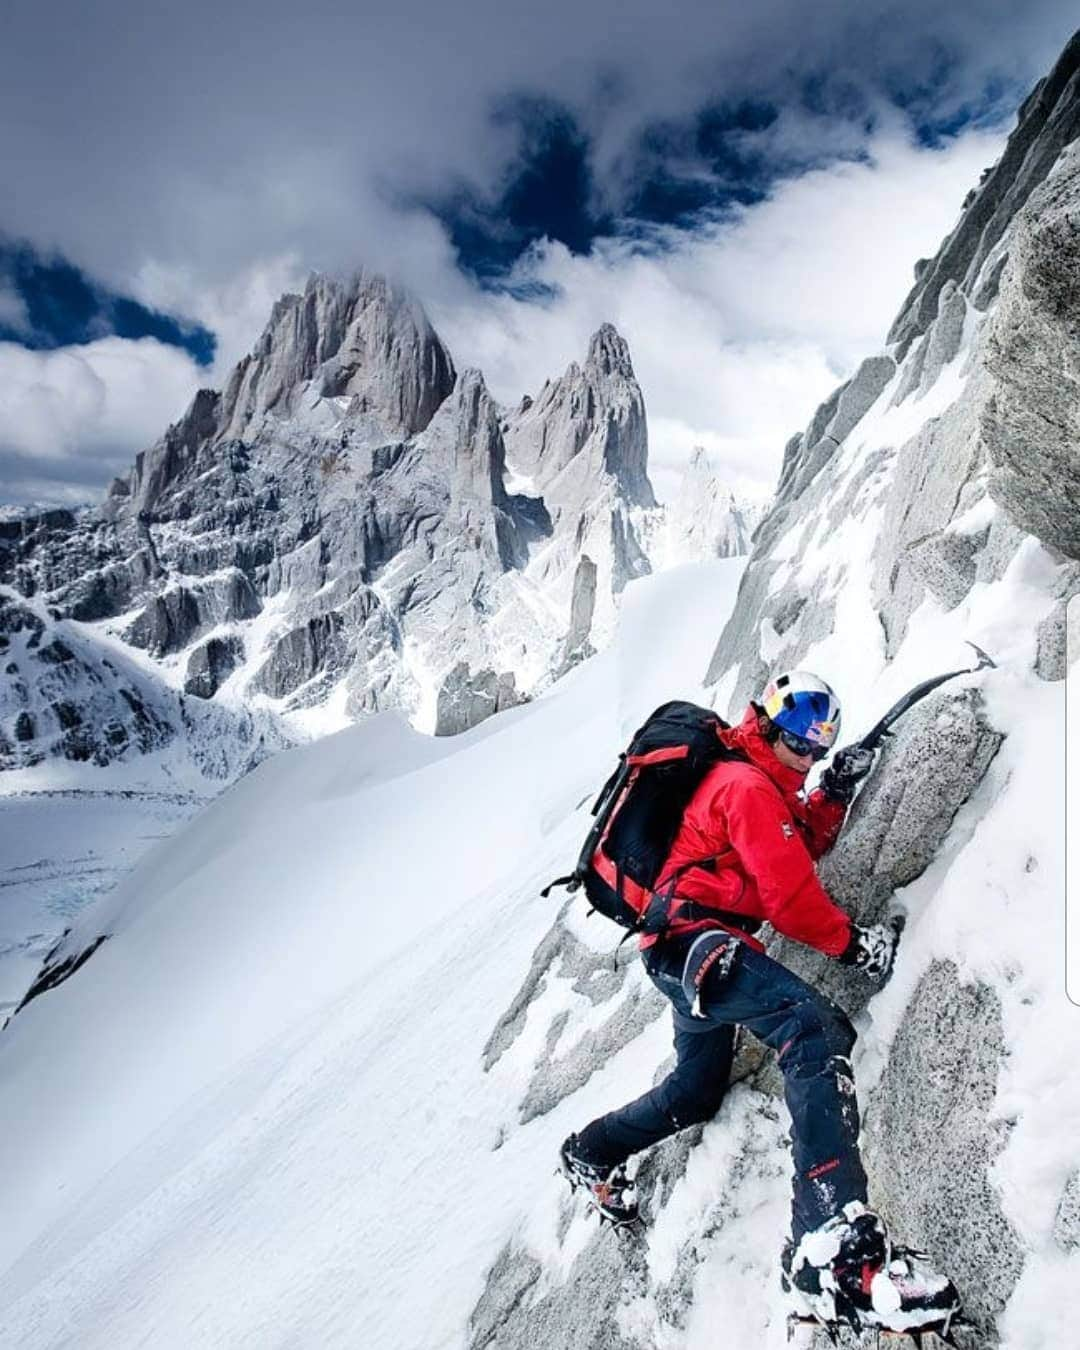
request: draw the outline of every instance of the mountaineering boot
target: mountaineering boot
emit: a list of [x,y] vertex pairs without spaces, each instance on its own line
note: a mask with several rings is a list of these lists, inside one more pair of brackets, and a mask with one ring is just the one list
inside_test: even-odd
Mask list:
[[581,1152],[578,1136],[572,1133],[560,1146],[560,1170],[575,1190],[580,1185],[587,1191],[589,1202],[606,1219],[617,1225],[629,1225],[635,1223],[640,1216],[633,1182],[628,1179],[624,1163],[609,1168],[592,1162]]
[[946,1338],[961,1306],[957,1290],[947,1277],[934,1270],[926,1254],[892,1244],[882,1219],[856,1200],[822,1226],[806,1234],[796,1247],[787,1243],[782,1254],[783,1284],[798,1312],[833,1330],[842,1323],[858,1331],[871,1329],[912,1335],[931,1330]]

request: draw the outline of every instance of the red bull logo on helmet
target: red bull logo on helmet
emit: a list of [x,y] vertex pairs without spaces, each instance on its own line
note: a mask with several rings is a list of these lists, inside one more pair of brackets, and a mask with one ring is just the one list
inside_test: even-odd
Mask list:
[[806,732],[806,738],[814,743],[826,746],[831,746],[837,734],[838,728],[836,723],[832,721],[818,721],[810,724]]

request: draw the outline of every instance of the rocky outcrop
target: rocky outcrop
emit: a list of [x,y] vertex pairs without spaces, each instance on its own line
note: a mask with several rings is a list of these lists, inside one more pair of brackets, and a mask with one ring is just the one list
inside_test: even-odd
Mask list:
[[763,513],[762,503],[738,499],[719,473],[707,451],[702,446],[696,446],[681,477],[679,487],[666,512],[664,538],[660,555],[665,566],[714,558],[728,558],[746,555],[750,550],[751,538]]
[[838,389],[819,409],[804,435],[790,442],[785,452],[784,463],[776,497],[777,505],[797,499],[831,459],[846,437],[863,417],[892,379],[896,370],[896,362],[889,356],[874,356],[863,361],[852,378]]
[[917,272],[915,283],[889,333],[888,342],[897,344],[898,358],[905,355],[913,340],[924,333],[939,313],[939,299],[950,282],[982,311],[994,300],[1008,244],[1005,237],[1016,215],[1051,171],[1063,149],[1080,136],[1080,33],[1072,38],[1050,74],[1038,84],[1020,109],[1017,125],[999,162],[986,170],[978,187],[969,194],[959,221],[933,260],[924,260]]
[[994,381],[982,413],[981,430],[992,468],[988,489],[1021,527],[1072,558],[1080,558],[1080,212],[1080,149],[1074,145],[1062,158],[1051,178],[1033,194],[1011,237],[1008,264],[1002,276],[1001,297],[988,332],[986,366]]
[[497,673],[491,669],[472,673],[467,663],[461,662],[449,673],[439,690],[438,695],[435,735],[440,736],[459,734],[498,712],[518,705],[524,701],[518,694],[514,672]]
[[538,396],[505,419],[504,430],[508,458],[516,473],[529,477],[544,498],[556,527],[565,516],[579,521],[589,506],[589,495],[605,477],[613,480],[627,504],[651,508],[657,504],[647,474],[647,434],[644,402],[633,371],[627,344],[610,324],[604,324],[592,338],[585,364],[572,363],[561,378],[545,384]]
[[594,649],[589,641],[596,607],[597,575],[596,564],[586,555],[581,556],[575,573],[571,603],[569,630],[566,637],[560,667],[560,673],[567,671],[574,665],[594,654]]
[[[863,925],[882,921],[893,907],[895,893],[918,878],[937,856],[959,810],[978,788],[1004,737],[989,722],[977,691],[946,687],[908,712],[884,750],[879,765],[857,800],[838,846],[820,863],[819,874],[829,893]],[[826,992],[852,1013],[863,1006],[875,987],[858,972],[834,962],[803,945],[778,937],[770,949],[788,966]]]
[[178,709],[165,707],[150,682],[101,655],[77,631],[9,595],[0,594],[0,647],[4,663],[4,678],[0,683],[0,725],[10,727],[0,768],[31,768],[49,757],[104,765],[131,749],[140,754],[165,747],[178,733],[181,720]]
[[874,1179],[874,1200],[890,1216],[909,1244],[930,1252],[949,1271],[960,1292],[967,1318],[980,1327],[991,1328],[1007,1303],[1024,1264],[1024,1246],[1004,1215],[991,1170],[1008,1137],[1008,1123],[995,1114],[999,1075],[1006,1052],[999,998],[987,984],[963,981],[952,963],[935,962],[928,968],[912,996],[880,1082],[865,1111],[866,1162]]
[[[253,698],[287,720],[345,690],[335,704],[340,720],[396,707],[428,730],[460,730],[535,691],[607,637],[622,587],[650,569],[643,518],[656,510],[646,471],[647,443],[644,406],[625,343],[609,325],[594,335],[586,359],[508,418],[495,404],[478,370],[459,374],[417,303],[381,278],[361,273],[347,283],[313,276],[303,295],[282,298],[253,353],[236,367],[222,392],[200,391],[183,417],[115,483],[97,511],[41,513],[0,521],[0,576],[24,596],[40,596],[66,620],[104,625],[110,639],[138,648],[170,671],[182,668],[185,692],[214,701],[225,683],[234,706]],[[596,570],[591,591],[577,570],[586,555]],[[525,462],[508,465],[507,438],[514,439]]]
[[133,646],[145,649],[154,657],[163,657],[189,646],[194,639],[218,624],[231,623],[256,617],[261,612],[261,604],[250,581],[238,568],[232,568],[224,576],[212,579],[193,587],[181,586],[173,587],[154,597],[127,630],[126,639]]
[[194,649],[189,657],[184,686],[185,693],[204,699],[211,699],[225,681],[243,660],[244,648],[242,640],[236,637],[212,638]]

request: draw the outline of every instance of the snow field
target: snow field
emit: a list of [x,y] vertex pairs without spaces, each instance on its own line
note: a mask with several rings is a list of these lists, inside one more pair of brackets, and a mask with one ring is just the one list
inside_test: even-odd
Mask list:
[[619,1094],[622,1075],[650,1081],[657,1049],[630,1047],[572,1100],[526,1127],[516,1126],[517,1090],[531,1067],[511,1054],[485,1076],[480,1051],[556,910],[536,893],[575,854],[591,797],[626,734],[662,698],[691,693],[734,593],[742,562],[695,565],[631,588],[619,642],[538,700],[452,740],[428,740],[388,715],[265,763],[149,856],[83,924],[107,926],[114,936],[69,984],[20,1014],[0,1043],[5,1118],[0,1163],[9,1179],[10,1222],[3,1227],[0,1343],[106,1345],[352,1344],[361,1325],[366,1346],[456,1346],[497,1246],[522,1223],[549,1178],[556,1144],[579,1119]]

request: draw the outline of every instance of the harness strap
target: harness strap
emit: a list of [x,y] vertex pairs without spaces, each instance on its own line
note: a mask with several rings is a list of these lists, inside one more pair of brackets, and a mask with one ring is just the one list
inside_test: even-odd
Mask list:
[[560,877],[555,879],[540,891],[541,896],[546,899],[554,887],[563,886],[571,892],[579,888],[581,884],[581,878],[575,873]]

